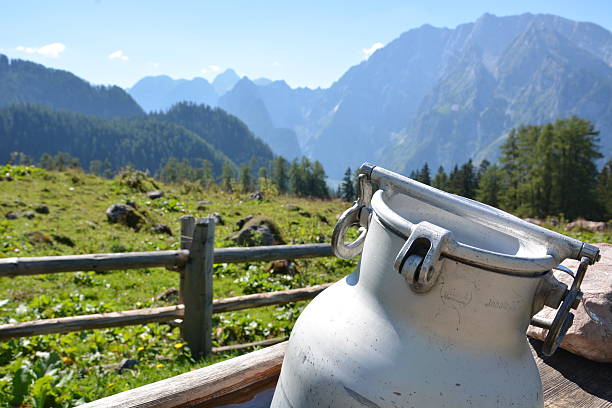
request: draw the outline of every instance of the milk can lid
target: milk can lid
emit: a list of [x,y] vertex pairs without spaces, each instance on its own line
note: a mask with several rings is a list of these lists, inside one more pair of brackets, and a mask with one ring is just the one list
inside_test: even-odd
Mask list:
[[369,169],[369,181],[379,189],[370,200],[374,215],[378,221],[392,232],[406,239],[410,236],[415,227],[422,223],[429,223],[451,232],[451,239],[447,240],[443,252],[444,256],[494,271],[522,276],[539,276],[553,268],[566,258],[579,259],[584,255],[584,247],[589,245],[580,241],[530,223],[496,208],[469,199],[444,192],[379,167]]

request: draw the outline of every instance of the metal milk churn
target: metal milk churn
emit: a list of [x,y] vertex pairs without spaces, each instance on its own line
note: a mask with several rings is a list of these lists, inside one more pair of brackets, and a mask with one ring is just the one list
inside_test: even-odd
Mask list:
[[[335,228],[332,243],[336,256],[350,258],[362,252],[360,264],[356,271],[323,292],[310,303],[299,318],[292,332],[271,407],[277,408],[348,407],[428,407],[435,408],[482,407],[543,407],[542,385],[525,333],[533,315],[545,305],[559,309],[554,321],[535,321],[531,323],[550,329],[542,350],[549,355],[554,352],[573,320],[572,308],[576,308],[581,298],[580,285],[588,266],[599,259],[599,248],[531,224],[495,208],[441,191],[384,169],[366,163],[359,170],[360,197],[342,216]],[[556,267],[575,276],[571,289],[555,279],[550,271]],[[349,227],[362,226],[360,235],[353,243],[345,243],[344,236]],[[579,259],[581,263],[576,273],[559,265],[566,258]]]

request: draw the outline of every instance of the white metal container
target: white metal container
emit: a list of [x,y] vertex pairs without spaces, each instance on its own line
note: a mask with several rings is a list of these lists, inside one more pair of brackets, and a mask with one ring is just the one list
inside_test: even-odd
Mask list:
[[[349,258],[363,251],[358,270],[318,295],[303,312],[293,329],[272,404],[274,408],[340,407],[543,407],[543,398],[540,377],[525,336],[531,317],[546,304],[560,309],[555,321],[535,322],[550,329],[544,352],[553,353],[574,317],[569,311],[580,299],[579,286],[587,266],[598,259],[598,248],[527,223],[502,211],[437,190],[383,169],[366,164],[361,167],[359,200],[341,217],[335,230],[333,243],[336,255]],[[551,269],[568,257],[583,260],[574,284],[570,289],[552,279]],[[345,244],[343,238],[348,228],[357,223],[365,228],[356,243]],[[380,189],[372,196],[373,186]]]

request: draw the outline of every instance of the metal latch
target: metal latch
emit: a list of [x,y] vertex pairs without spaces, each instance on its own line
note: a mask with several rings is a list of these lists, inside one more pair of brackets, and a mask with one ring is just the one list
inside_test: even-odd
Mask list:
[[[574,279],[572,285],[566,292],[554,318],[550,319],[534,316],[531,320],[531,325],[542,328],[549,330],[542,346],[542,354],[546,356],[550,356],[557,350],[574,319],[574,315],[570,309],[577,309],[583,297],[580,287],[589,265],[597,261],[599,257],[598,251],[591,257],[584,256],[581,260],[579,266],[575,275],[570,272]],[[561,268],[557,266],[557,269],[567,272],[565,267]]]
[[441,254],[448,241],[452,236],[451,232],[428,222],[424,221],[415,225],[410,236],[399,252],[394,263],[394,269],[404,277],[412,290],[419,293],[428,292],[435,284],[441,271]]

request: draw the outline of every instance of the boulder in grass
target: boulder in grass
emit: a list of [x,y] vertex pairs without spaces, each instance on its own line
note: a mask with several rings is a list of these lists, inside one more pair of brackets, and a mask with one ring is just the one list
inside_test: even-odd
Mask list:
[[170,227],[164,224],[157,224],[153,226],[152,225],[151,229],[153,232],[161,234],[166,234],[170,236],[172,236],[173,235],[171,230]]
[[37,213],[42,214],[49,214],[49,209],[47,205],[38,205],[35,209],[34,211]]
[[208,216],[213,219],[216,225],[225,225],[225,223],[222,217],[219,213],[213,213]]
[[14,212],[10,212],[5,215],[6,220],[7,219],[10,220],[14,220],[18,218],[19,214]]
[[202,211],[206,210],[207,206],[212,204],[212,202],[211,201],[203,200],[197,202],[197,209],[198,211]]
[[129,205],[125,204],[112,204],[106,211],[107,219],[109,223],[116,223],[128,226],[129,228],[139,229],[144,220],[142,216],[137,212],[135,208]]
[[253,218],[253,217],[254,216],[250,215],[240,219],[236,222],[237,229],[240,230],[246,223],[247,222]]
[[252,200],[259,201],[263,201],[264,197],[264,195],[262,192],[258,191],[257,191],[255,192],[254,192],[249,195],[249,199]]
[[[608,363],[612,362],[612,244],[594,244],[601,249],[601,260],[588,268],[581,287],[584,297],[577,310],[571,310],[575,316],[573,324],[569,329],[562,342],[560,347],[573,353],[594,361]],[[548,330],[529,326],[527,333],[530,337],[540,340],[544,340]],[[555,277],[569,286],[571,285],[572,278],[563,272],[555,271]],[[537,315],[544,318],[554,318],[556,310],[546,307]],[[576,272],[578,261],[572,260],[567,260],[562,264]]]
[[284,244],[285,243],[282,238],[278,226],[270,218],[259,216],[255,216],[244,224],[241,230],[229,238],[239,245],[248,246],[263,246]]
[[152,200],[155,200],[160,198],[164,196],[164,192],[160,190],[154,190],[156,191],[151,191],[147,192],[147,197]]
[[579,218],[574,221],[567,224],[565,229],[568,231],[580,231],[599,232],[603,232],[607,230],[609,226],[605,222],[597,221],[591,221]]

